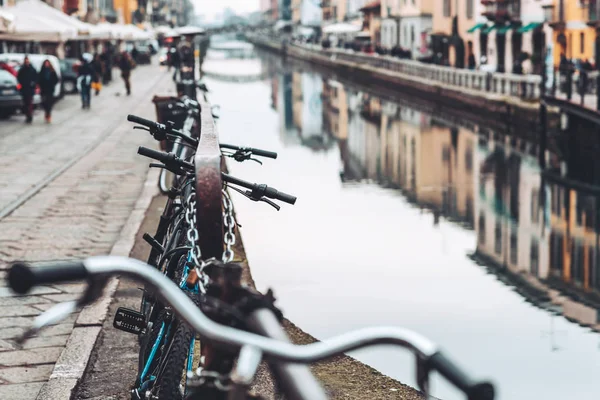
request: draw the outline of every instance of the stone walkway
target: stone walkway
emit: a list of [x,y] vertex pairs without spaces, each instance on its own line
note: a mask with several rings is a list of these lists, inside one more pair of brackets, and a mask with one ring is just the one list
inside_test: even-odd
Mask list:
[[[76,324],[77,315],[73,315],[63,322],[48,329],[26,343],[23,349],[16,349],[14,339],[29,326],[34,317],[58,302],[76,299],[84,288],[83,284],[68,284],[39,287],[27,296],[15,297],[5,285],[7,263],[15,260],[38,261],[108,254],[117,239],[139,195],[147,173],[148,161],[136,155],[137,146],[157,147],[152,138],[144,132],[131,130],[132,125],[125,120],[127,114],[132,113],[152,118],[156,114],[151,99],[154,94],[174,94],[174,86],[165,70],[156,66],[138,67],[132,74],[133,94],[125,97],[122,81],[116,80],[97,97],[92,97],[92,110],[81,110],[79,96],[68,96],[57,104],[52,126],[44,125],[42,115],[38,110],[31,125],[24,125],[22,117],[16,116],[8,121],[0,121],[0,210],[5,209],[52,175],[59,175],[8,216],[0,219],[0,400],[34,400],[52,372],[54,366]],[[83,153],[83,157],[73,163],[74,158]],[[66,163],[73,164],[64,170]]]

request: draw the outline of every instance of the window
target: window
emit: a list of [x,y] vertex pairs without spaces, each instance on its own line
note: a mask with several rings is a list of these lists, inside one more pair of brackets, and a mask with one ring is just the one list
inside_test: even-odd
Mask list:
[[495,252],[498,256],[502,254],[502,227],[500,221],[496,221],[495,228]]
[[474,0],[466,0],[466,15],[468,19],[472,19],[473,18],[474,10]]
[[451,4],[450,0],[443,0],[443,16],[448,17],[452,16],[451,15]]
[[467,172],[471,172],[473,167],[473,151],[471,146],[469,146],[465,151],[465,167]]
[[516,225],[511,226],[510,247],[510,260],[511,264],[516,265],[517,265],[518,259],[518,250],[517,229]]
[[580,52],[582,55],[585,51],[585,34],[586,33],[582,32],[580,34]]
[[485,238],[486,240],[485,232],[486,226],[485,221],[485,217],[482,210],[480,213],[478,224],[478,240],[480,244],[485,245]]
[[534,238],[531,243],[530,254],[530,271],[533,275],[537,277],[539,273],[539,244],[538,240]]
[[411,26],[411,45],[414,45],[415,39],[415,30],[414,26],[415,25]]
[[539,221],[539,192],[536,188],[532,190],[531,201],[531,220],[532,222],[537,224]]

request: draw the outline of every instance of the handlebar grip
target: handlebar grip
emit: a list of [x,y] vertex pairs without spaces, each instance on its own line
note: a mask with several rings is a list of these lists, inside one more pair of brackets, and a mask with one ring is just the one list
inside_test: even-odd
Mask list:
[[163,163],[166,162],[169,157],[169,153],[166,153],[141,146],[138,149],[138,154],[150,158],[163,162]]
[[275,152],[264,150],[252,148],[251,151],[254,155],[260,156],[273,159],[277,159],[278,154]]
[[294,205],[297,199],[295,196],[282,192],[270,187],[267,187],[266,191],[265,192],[265,196],[270,198],[275,199]]
[[134,115],[131,114],[127,116],[127,120],[131,122],[137,123],[137,124],[145,126],[149,128],[157,126],[158,123],[154,121],[148,120],[144,118]]
[[25,294],[34,286],[42,284],[48,284],[60,282],[75,281],[86,279],[89,275],[83,261],[59,261],[35,267],[19,262],[13,264],[8,274],[7,280],[12,290],[19,294]]
[[429,368],[436,370],[449,381],[464,392],[467,396],[468,400],[493,400],[495,396],[494,386],[488,382],[483,382],[475,383],[463,373],[461,369],[457,366],[448,358],[440,352],[437,352],[429,358],[428,363]]

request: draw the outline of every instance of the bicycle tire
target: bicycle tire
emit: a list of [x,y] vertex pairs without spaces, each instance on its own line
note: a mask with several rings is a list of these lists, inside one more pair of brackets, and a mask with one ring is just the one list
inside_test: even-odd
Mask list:
[[186,323],[179,323],[177,328],[173,336],[170,348],[166,356],[164,367],[160,376],[155,384],[155,387],[158,399],[180,400],[184,397],[180,391],[180,385],[188,358],[191,340],[195,335],[194,331]]

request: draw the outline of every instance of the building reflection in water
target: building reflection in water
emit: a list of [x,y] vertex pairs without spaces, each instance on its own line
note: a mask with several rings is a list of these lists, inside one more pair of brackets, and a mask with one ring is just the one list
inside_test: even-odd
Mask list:
[[[316,151],[329,149],[337,142],[342,164],[340,175],[342,182],[373,181],[383,186],[398,189],[415,205],[432,211],[436,223],[441,217],[456,222],[476,232],[477,242],[471,258],[523,296],[526,301],[554,313],[560,313],[573,322],[600,332],[600,202],[600,188],[582,185],[578,186],[561,179],[550,180],[540,169],[536,158],[506,144],[487,139],[487,135],[448,122],[415,109],[383,100],[372,94],[346,87],[341,82],[306,71],[294,71],[275,78],[279,96],[278,109],[282,120],[283,134],[289,136],[283,143],[298,142]],[[559,333],[551,329],[545,336],[551,336],[554,350],[559,350],[555,336]]]

